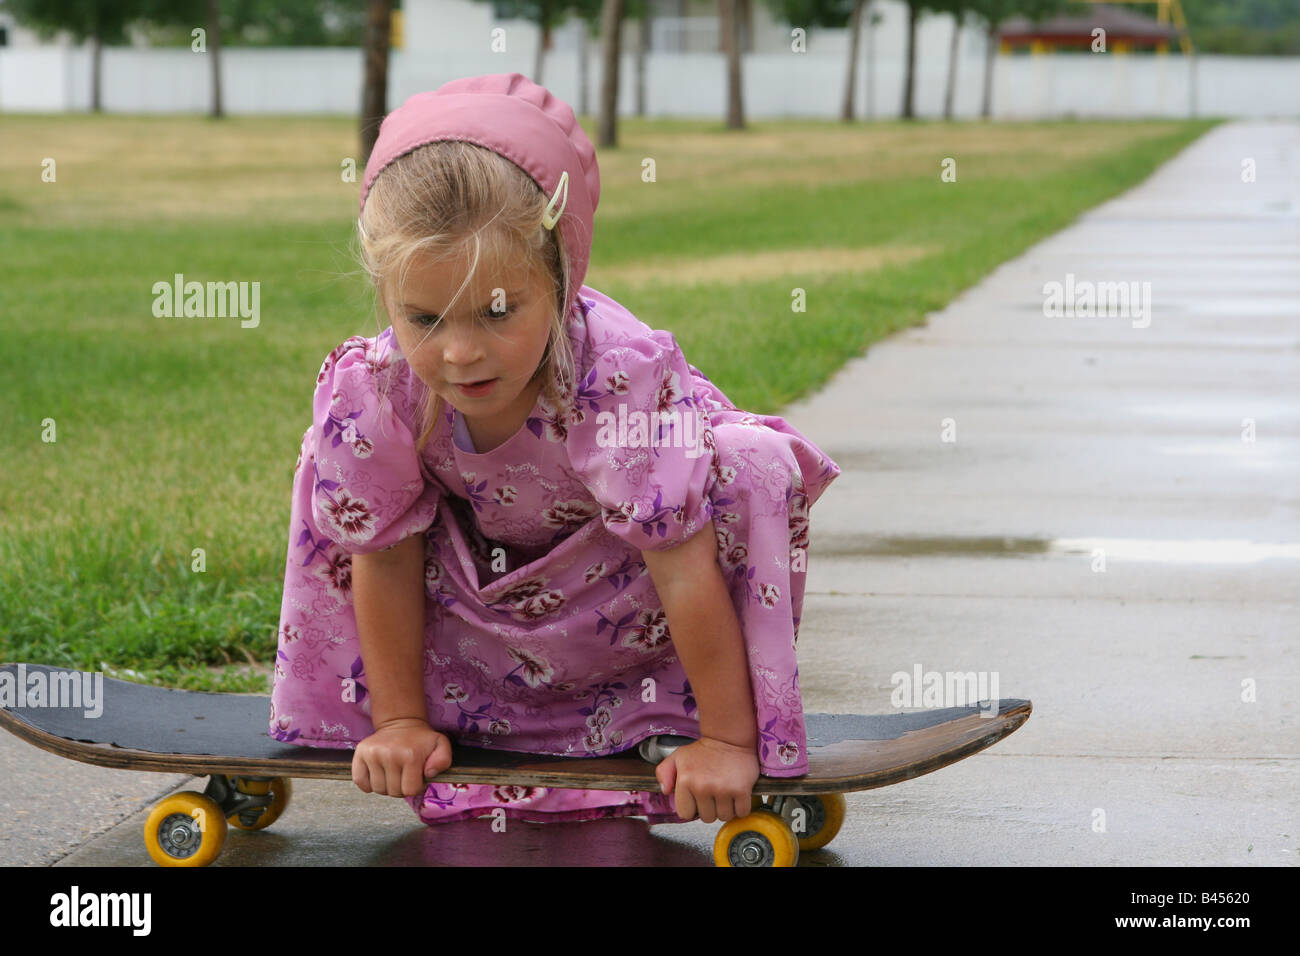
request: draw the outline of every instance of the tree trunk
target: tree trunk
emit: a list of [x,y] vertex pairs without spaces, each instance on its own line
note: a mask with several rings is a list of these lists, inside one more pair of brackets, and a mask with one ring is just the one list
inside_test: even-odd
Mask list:
[[543,0],[540,7],[539,38],[535,53],[535,58],[532,79],[535,84],[543,85],[543,75],[544,55],[550,44],[550,23],[551,5],[547,0]]
[[578,109],[578,115],[590,115],[588,58],[589,54],[589,25],[586,19],[578,16],[578,82],[579,86]]
[[961,17],[960,13],[953,13],[954,25],[950,46],[947,82],[945,93],[944,110],[944,118],[950,121],[953,117],[953,111],[959,51],[959,41],[961,29]]
[[219,119],[224,116],[222,97],[220,60],[221,46],[220,15],[219,0],[208,0],[207,11],[208,54],[210,58],[212,95],[211,100],[211,117]]
[[367,20],[365,38],[365,66],[361,120],[362,168],[367,163],[377,137],[379,129],[387,111],[386,102],[391,23],[391,0],[367,0]]
[[644,6],[644,13],[640,21],[640,27],[638,35],[639,40],[636,59],[636,78],[635,85],[636,105],[635,109],[637,117],[644,117],[646,113],[646,91],[645,70],[651,43],[650,42],[653,12],[651,6],[647,2]]
[[905,78],[903,94],[902,119],[914,119],[914,84],[916,27],[918,16],[918,10],[914,0],[908,0],[908,16],[907,39],[905,66]]
[[861,17],[865,0],[854,0],[854,4],[849,25],[849,60],[846,86],[842,109],[842,121],[848,123],[854,120],[854,104],[856,85]]
[[102,41],[100,26],[96,22],[92,35],[92,50],[91,79],[92,84],[91,111],[98,114],[102,111],[101,84]]
[[617,147],[617,112],[619,85],[619,71],[621,55],[621,29],[624,13],[624,0],[604,0],[602,10],[602,49],[603,55],[601,100],[598,130],[598,147]]
[[875,0],[870,0],[865,12],[866,18],[866,56],[865,119],[870,120],[874,119],[874,115],[875,35],[875,28],[877,20],[877,14],[875,10]]
[[545,44],[545,28],[539,25],[538,30],[538,38],[534,56],[534,64],[531,78],[534,83],[542,86],[543,52]]
[[984,76],[981,116],[986,119],[991,117],[991,105],[992,81],[995,58],[997,54],[997,24],[990,23],[987,29],[986,58]]
[[727,114],[726,123],[728,129],[745,129],[743,105],[741,73],[741,60],[737,32],[736,0],[720,0],[720,27],[722,47],[726,55]]

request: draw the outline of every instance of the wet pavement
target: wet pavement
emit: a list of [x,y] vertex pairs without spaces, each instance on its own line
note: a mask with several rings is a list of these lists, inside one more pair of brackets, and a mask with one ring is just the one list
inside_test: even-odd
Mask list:
[[[820,393],[783,413],[840,464],[845,472],[813,509],[808,585],[800,636],[801,680],[808,711],[887,712],[896,671],[971,671],[997,674],[1001,696],[1033,699],[1035,713],[1021,729],[989,750],[915,781],[848,796],[849,819],[831,848],[805,855],[800,865],[1296,865],[1300,849],[1300,605],[1300,124],[1233,123],[1215,128],[1139,186],[1002,266],[920,327],[896,334],[844,367]],[[487,820],[427,828],[400,801],[361,794],[345,782],[295,781],[295,801],[270,831],[230,834],[218,865],[710,865],[714,824],[650,825],[632,820],[542,825],[511,822],[498,834]],[[202,781],[77,766],[0,734],[0,863],[151,866],[140,837],[154,797],[172,787],[201,789]],[[1103,283],[1137,283],[1139,298],[1086,315],[1085,284],[1108,296]],[[1075,315],[1047,315],[1050,282],[1075,291]],[[1245,159],[1255,160],[1255,182],[1241,181]]]

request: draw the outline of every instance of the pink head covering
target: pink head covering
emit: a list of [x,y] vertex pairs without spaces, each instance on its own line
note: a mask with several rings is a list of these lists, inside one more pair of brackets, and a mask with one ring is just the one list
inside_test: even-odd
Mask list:
[[565,315],[571,310],[588,267],[600,186],[595,149],[577,121],[571,106],[517,72],[456,79],[434,90],[413,95],[384,119],[365,169],[360,196],[359,213],[377,175],[393,160],[427,143],[444,140],[468,141],[504,156],[525,171],[551,199],[544,222],[547,229],[558,227],[569,260],[571,289]]

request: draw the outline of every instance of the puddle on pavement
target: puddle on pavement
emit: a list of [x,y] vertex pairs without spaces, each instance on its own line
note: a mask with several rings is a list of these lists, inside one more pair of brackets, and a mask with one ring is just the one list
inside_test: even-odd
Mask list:
[[1169,563],[1244,564],[1273,558],[1300,559],[1300,544],[1255,542],[1244,539],[1208,539],[1172,540],[1083,538],[1079,539],[1058,539],[1053,542],[1053,551],[1064,553],[1089,554],[1098,549],[1104,550],[1107,559]]
[[[1233,434],[1240,428],[1241,418],[1270,419],[1284,418],[1295,415],[1295,401],[1283,401],[1247,395],[1230,395],[1208,400],[1189,397],[1162,403],[1148,403],[1127,405],[1122,410],[1133,415],[1181,419],[1222,425],[1234,429]],[[1245,446],[1249,444],[1237,441],[1238,446]]]
[[1051,539],[1011,537],[936,537],[902,536],[851,539],[842,536],[824,537],[817,541],[815,536],[809,553],[813,556],[936,556],[965,555],[1014,556],[1056,554],[1089,555],[1098,550],[1104,551],[1107,559],[1167,563],[1251,563],[1272,558],[1300,559],[1300,544],[1255,542],[1244,539],[1175,539],[1079,538]]
[[817,538],[815,532],[809,554],[815,556],[916,556],[958,554],[1020,555],[1033,553],[1044,554],[1050,552],[1050,542],[1042,539],[1006,537],[920,537],[908,536],[861,538],[847,538],[843,536]]

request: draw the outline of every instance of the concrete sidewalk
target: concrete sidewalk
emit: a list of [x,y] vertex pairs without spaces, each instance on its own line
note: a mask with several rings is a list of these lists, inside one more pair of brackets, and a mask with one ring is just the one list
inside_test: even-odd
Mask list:
[[[1035,714],[1023,728],[992,749],[942,771],[890,788],[849,795],[850,819],[831,848],[805,857],[802,865],[1295,865],[1300,851],[1300,641],[1300,194],[1300,125],[1233,123],[1210,132],[1144,183],[1003,266],[921,327],[895,335],[845,367],[821,393],[784,414],[839,462],[845,473],[813,510],[809,580],[799,647],[806,709],[887,712],[895,671],[996,672],[1001,696],[1032,698]],[[424,829],[401,801],[363,795],[347,784],[295,781],[295,802],[271,831],[231,834],[218,865],[710,864],[714,824],[648,826],[631,820],[543,826],[510,823],[509,835],[492,833],[488,821]],[[0,782],[0,850],[11,862],[42,863],[79,842],[62,864],[147,865],[140,829],[154,794],[176,778],[98,770],[42,755],[30,774]],[[74,771],[121,794],[102,814],[141,809],[93,840],[101,816],[11,845],[12,814],[60,799]],[[1150,282],[1150,318],[1044,316],[1045,282]],[[32,747],[0,736],[0,768],[29,765]],[[1256,182],[1241,182],[1244,159],[1255,161]]]

